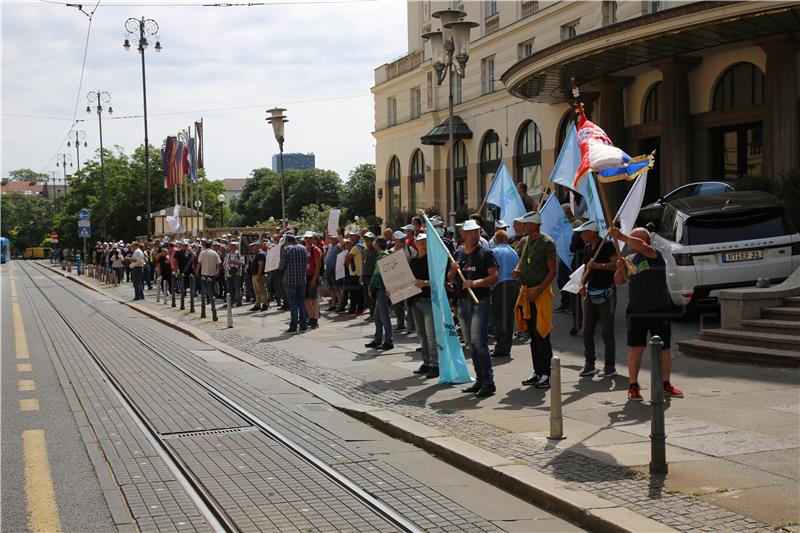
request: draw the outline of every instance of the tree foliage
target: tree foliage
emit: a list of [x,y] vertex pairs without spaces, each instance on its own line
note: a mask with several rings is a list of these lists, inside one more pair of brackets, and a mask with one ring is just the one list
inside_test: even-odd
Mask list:
[[45,173],[39,173],[27,168],[22,168],[9,171],[8,174],[10,180],[14,181],[31,183],[36,182],[46,182],[49,176]]
[[350,221],[356,216],[367,218],[375,215],[375,192],[376,172],[374,164],[361,164],[350,171],[347,182],[343,185],[342,204],[345,217]]
[[0,233],[11,241],[15,253],[21,253],[25,248],[39,246],[49,239],[49,233],[52,228],[52,223],[54,212],[52,203],[45,198],[20,196],[13,200],[7,195],[3,195],[1,200],[2,220],[0,227]]

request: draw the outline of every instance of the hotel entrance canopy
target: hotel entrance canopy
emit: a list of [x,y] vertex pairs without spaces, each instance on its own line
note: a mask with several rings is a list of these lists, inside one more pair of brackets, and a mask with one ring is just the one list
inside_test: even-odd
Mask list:
[[800,37],[800,2],[726,2],[704,1],[684,5],[600,28],[541,50],[515,64],[500,77],[509,92],[517,97],[531,101],[549,103],[568,102],[570,97],[570,79],[575,78],[578,84],[586,83],[631,67],[741,41],[757,41],[781,34]]

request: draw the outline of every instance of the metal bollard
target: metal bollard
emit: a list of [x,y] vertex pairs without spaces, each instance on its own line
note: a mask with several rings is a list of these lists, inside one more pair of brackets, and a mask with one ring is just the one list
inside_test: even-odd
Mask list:
[[193,274],[190,274],[189,278],[190,282],[190,297],[189,295],[190,305],[189,312],[194,314],[195,310],[194,300],[195,296],[195,278]]
[[182,285],[181,289],[180,302],[180,310],[185,310],[185,295],[186,289]]
[[649,466],[649,470],[651,474],[667,475],[668,467],[666,459],[665,442],[666,438],[665,429],[665,415],[663,385],[663,356],[662,352],[663,342],[659,336],[653,336],[649,343],[651,354],[651,432],[650,436],[651,442],[651,460]]
[[200,318],[206,318],[206,291],[204,285],[204,284],[201,280],[201,311]]
[[172,291],[171,296],[171,307],[175,308],[176,306],[176,288],[175,277],[173,274],[170,279],[171,279],[171,287]]
[[229,292],[226,296],[227,316],[227,327],[232,329],[233,325],[232,304],[231,294]]
[[553,356],[551,362],[550,391],[550,433],[547,439],[556,440],[562,440],[566,438],[563,434],[562,399],[561,392],[561,371],[560,358],[557,356]]

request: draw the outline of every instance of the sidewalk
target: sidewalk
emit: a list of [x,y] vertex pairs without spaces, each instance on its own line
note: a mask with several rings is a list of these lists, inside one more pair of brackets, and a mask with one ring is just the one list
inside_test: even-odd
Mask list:
[[[395,349],[387,353],[364,349],[374,327],[361,317],[321,319],[321,328],[301,335],[284,336],[289,314],[275,311],[252,313],[245,307],[234,309],[234,329],[226,329],[224,309],[217,323],[199,319],[199,301],[196,316],[156,303],[154,290],[142,306],[184,326],[201,330],[215,339],[287,372],[304,382],[312,393],[322,397],[330,391],[346,399],[338,407],[347,410],[347,401],[372,408],[352,407],[351,413],[474,471],[477,475],[503,475],[502,469],[524,464],[574,489],[581,489],[602,500],[678,530],[758,530],[781,527],[797,531],[800,472],[800,377],[795,369],[758,367],[687,358],[674,351],[673,382],[684,390],[687,397],[667,402],[667,456],[670,472],[665,480],[651,479],[647,471],[650,449],[650,405],[626,402],[627,377],[579,379],[577,373],[583,362],[581,339],[568,336],[570,317],[556,313],[553,347],[561,359],[565,441],[548,441],[549,392],[519,386],[531,371],[529,346],[514,345],[511,360],[495,361],[496,395],[481,401],[460,393],[460,387],[439,385],[411,373],[420,364],[416,336],[399,334],[395,338]],[[458,455],[458,447],[436,448],[436,443],[451,437],[493,453],[512,465],[483,471],[469,460],[470,450]],[[617,313],[617,368],[626,375],[623,314],[626,294],[622,292]],[[129,284],[109,290],[91,279],[82,279],[126,302],[133,295]],[[681,322],[674,327],[673,341],[693,335],[697,325]],[[645,400],[649,399],[649,357],[640,376]],[[392,412],[418,424],[393,424]],[[598,351],[603,348],[598,334]]]

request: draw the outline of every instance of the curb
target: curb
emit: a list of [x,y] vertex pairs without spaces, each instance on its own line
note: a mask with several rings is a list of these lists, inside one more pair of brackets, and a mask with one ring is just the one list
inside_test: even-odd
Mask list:
[[[253,366],[268,372],[306,391],[352,417],[368,424],[388,435],[412,444],[473,475],[533,504],[554,512],[589,530],[613,533],[672,532],[676,530],[614,503],[533,469],[420,423],[400,414],[381,408],[359,404],[317,383],[274,366],[264,361],[214,339],[207,333],[134,303],[117,300],[140,313],[209,345],[222,352]],[[44,265],[47,268],[89,289],[100,292],[99,288],[79,278]]]

